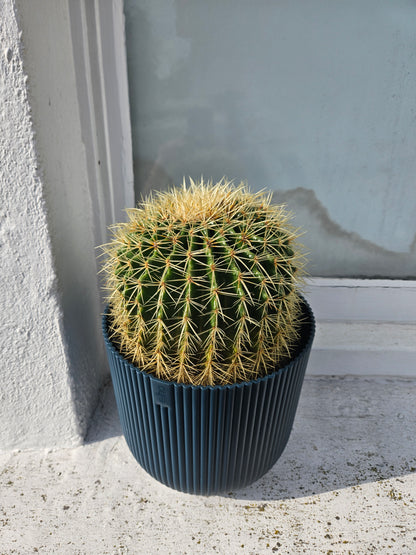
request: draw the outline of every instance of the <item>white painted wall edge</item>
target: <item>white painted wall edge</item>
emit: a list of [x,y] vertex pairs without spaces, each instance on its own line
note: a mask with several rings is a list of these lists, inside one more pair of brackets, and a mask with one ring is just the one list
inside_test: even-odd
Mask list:
[[90,2],[86,0],[70,0],[68,4],[79,103],[83,123],[82,128],[84,145],[89,165],[89,187],[93,205],[97,246],[106,242],[108,225],[126,219],[125,208],[134,206],[133,167],[125,42],[124,25],[123,0],[114,0],[103,2]]
[[416,281],[391,280],[310,278],[305,288],[305,295],[311,305],[317,321],[317,330],[307,374],[319,374],[342,375],[348,374],[371,375],[392,375],[416,377]]

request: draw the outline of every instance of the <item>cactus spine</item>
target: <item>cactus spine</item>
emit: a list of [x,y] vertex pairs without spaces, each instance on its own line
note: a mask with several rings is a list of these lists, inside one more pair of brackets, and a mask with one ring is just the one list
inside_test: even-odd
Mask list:
[[224,179],[215,184],[201,180],[176,189],[150,197],[138,208],[128,210],[129,222],[113,226],[113,239],[105,248],[108,257],[105,267],[109,295],[111,335],[124,356],[143,370],[155,374],[158,378],[197,385],[221,385],[251,380],[266,375],[287,357],[296,340],[299,316],[299,300],[297,289],[301,274],[302,258],[296,247],[297,232],[289,224],[290,217],[283,206],[270,205],[270,197],[262,193],[253,194],[242,184],[236,187]]

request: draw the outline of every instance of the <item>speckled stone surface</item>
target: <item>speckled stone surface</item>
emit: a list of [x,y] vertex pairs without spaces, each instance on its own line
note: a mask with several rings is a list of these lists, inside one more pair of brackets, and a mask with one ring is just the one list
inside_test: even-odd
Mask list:
[[203,497],[179,493],[160,484],[144,472],[132,457],[120,432],[112,389],[106,387],[84,446],[62,450],[0,453],[0,553],[118,554],[271,553],[294,554],[416,554],[416,379],[310,376],[305,382],[292,434],[285,452],[273,468],[259,481],[243,490],[230,492],[223,496]]

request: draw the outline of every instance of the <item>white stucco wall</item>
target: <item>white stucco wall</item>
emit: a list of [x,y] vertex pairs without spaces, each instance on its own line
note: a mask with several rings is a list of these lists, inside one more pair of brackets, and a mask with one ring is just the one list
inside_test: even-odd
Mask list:
[[12,0],[5,0],[0,5],[0,33],[1,49],[0,72],[0,184],[2,201],[0,207],[0,266],[1,270],[0,305],[1,316],[0,367],[2,385],[0,395],[0,448],[34,446],[48,438],[52,441],[75,442],[80,435],[74,413],[71,409],[72,397],[69,383],[67,358],[61,332],[62,317],[53,262],[41,181],[39,175],[27,91],[27,79],[23,71],[19,33]]
[[1,271],[0,302],[1,323],[0,336],[0,449],[62,446],[79,443],[83,438],[101,386],[107,374],[100,334],[100,302],[96,278],[96,254],[85,158],[82,141],[74,73],[67,1],[18,2],[3,0],[0,4],[0,264]]

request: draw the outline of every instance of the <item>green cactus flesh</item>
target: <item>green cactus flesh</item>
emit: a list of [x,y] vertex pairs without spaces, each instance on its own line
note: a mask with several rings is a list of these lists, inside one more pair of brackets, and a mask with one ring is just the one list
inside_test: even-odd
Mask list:
[[287,356],[296,340],[299,315],[299,298],[297,292],[301,262],[295,243],[296,233],[288,223],[289,217],[282,206],[270,205],[270,198],[263,193],[251,194],[244,185],[235,187],[225,180],[215,184],[191,181],[189,185],[149,198],[140,208],[128,210],[129,222],[114,226],[114,237],[106,249],[109,257],[105,268],[108,280],[111,328],[110,332],[125,357],[142,369],[162,379],[197,385],[221,385],[251,380],[266,375]]

